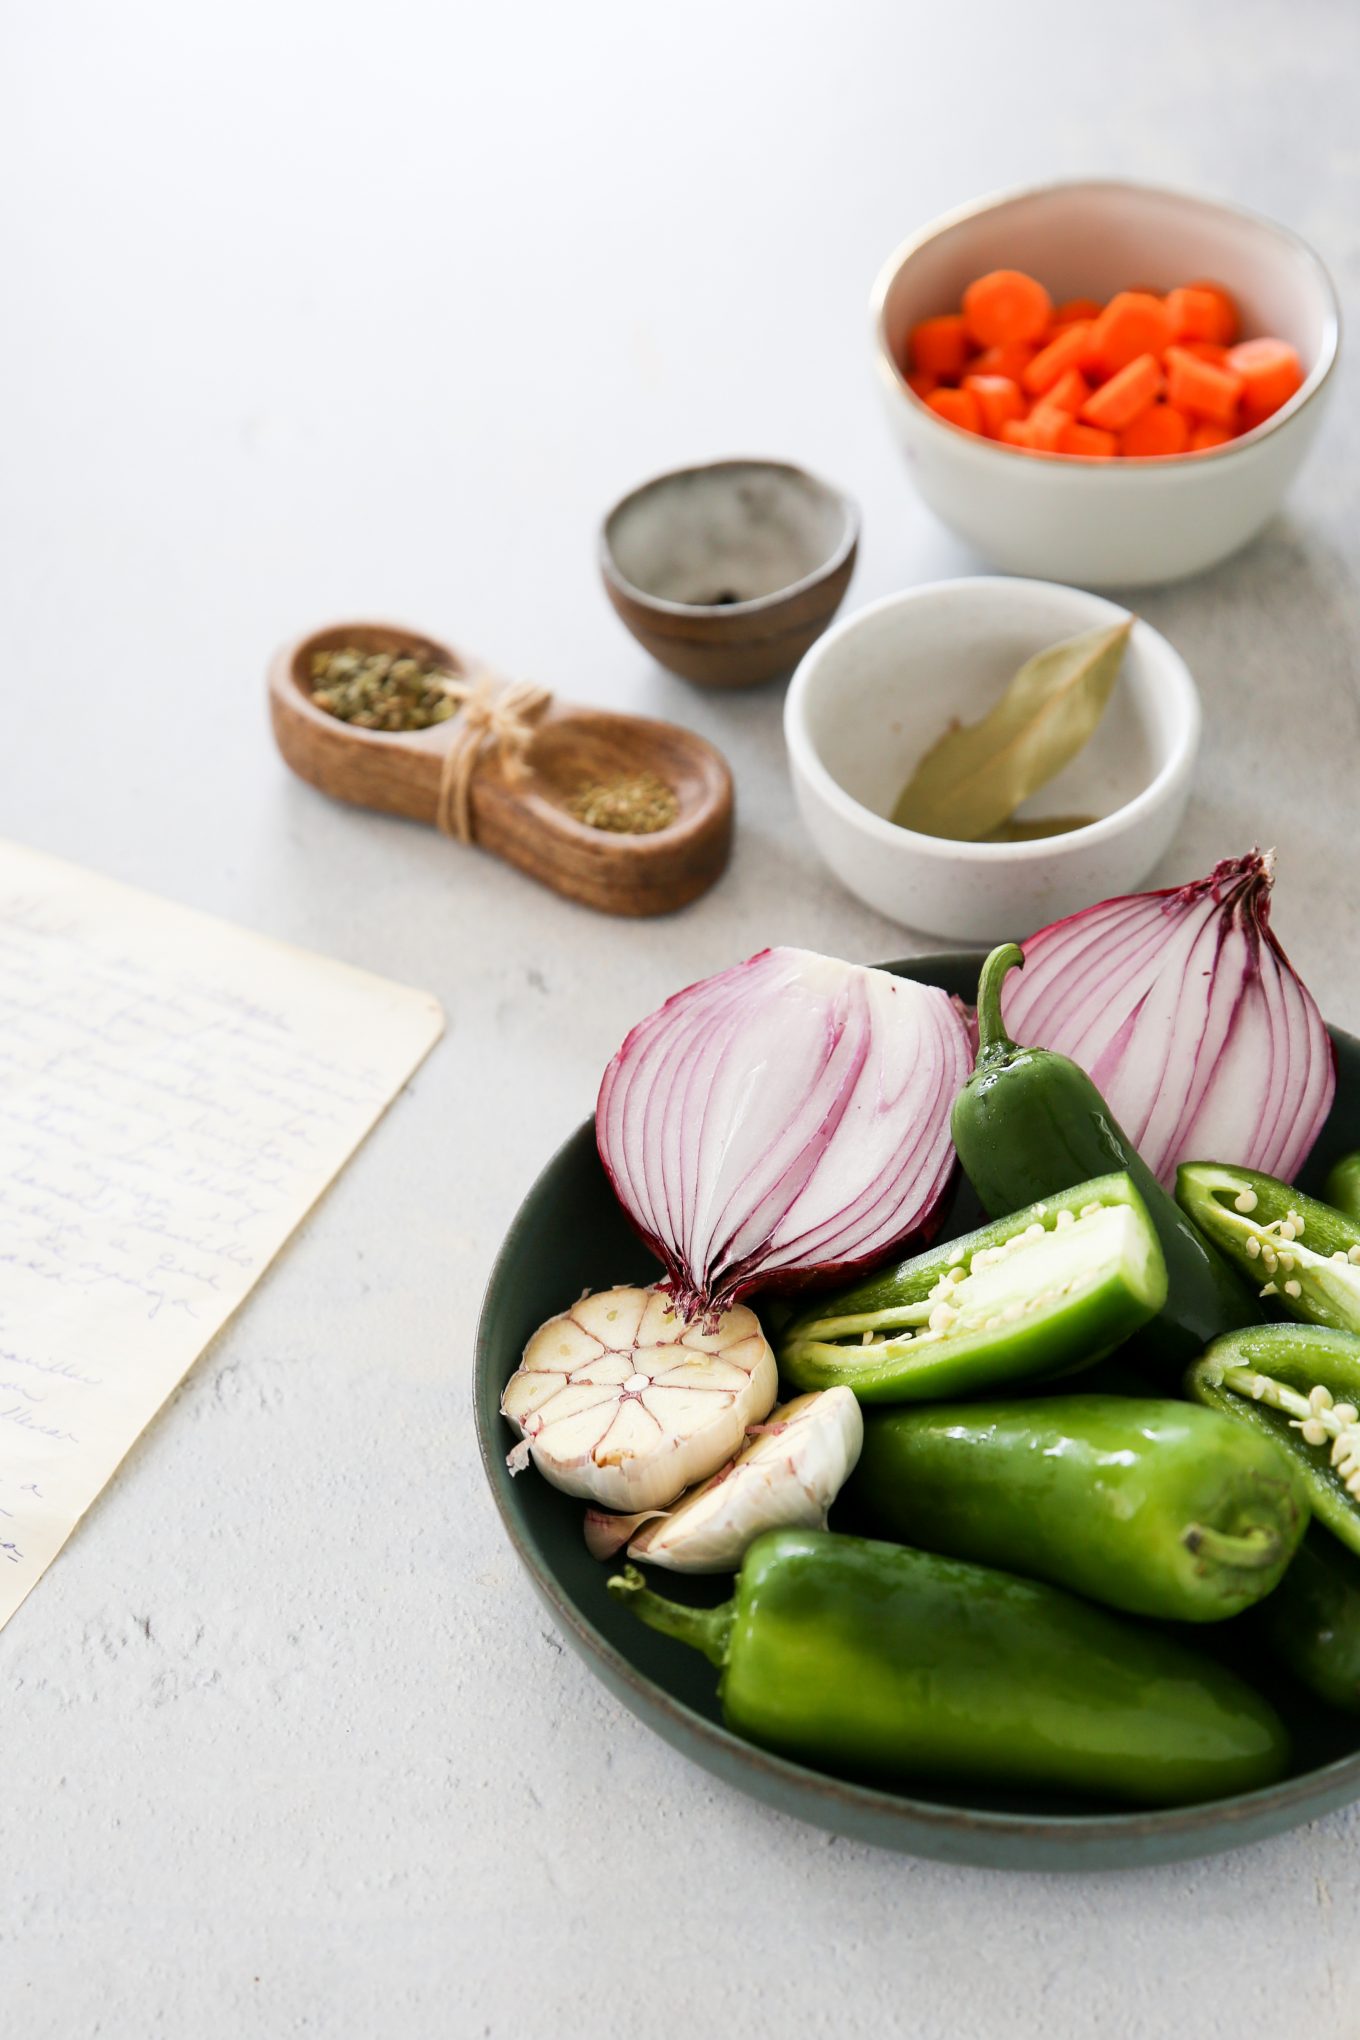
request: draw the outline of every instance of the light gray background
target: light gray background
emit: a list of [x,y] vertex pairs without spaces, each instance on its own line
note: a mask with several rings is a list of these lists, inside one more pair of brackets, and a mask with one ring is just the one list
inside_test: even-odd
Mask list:
[[[660,2036],[700,2034],[1355,2036],[1358,1822],[1342,1816],[1235,1858],[1083,1881],[962,1873],[837,1844],[715,1786],[621,1712],[559,1643],[519,1575],[480,1481],[467,1397],[479,1289],[502,1231],[542,1160],[581,1117],[624,1026],[684,982],[775,940],[875,958],[924,947],[860,908],[818,869],[795,821],[781,754],[779,690],[708,700],[652,668],[614,621],[594,576],[594,522],[615,493],[660,466],[733,451],[775,452],[820,468],[861,499],[867,529],[851,603],[974,564],[915,502],[881,419],[865,348],[866,294],[881,257],[921,220],[980,191],[1053,173],[1130,172],[1254,202],[1315,241],[1353,308],[1360,271],[1359,17],[1337,0],[1142,0],[1142,5],[510,5],[0,1],[1,831],[206,909],[437,991],[451,1016],[447,1040],[148,1435],[0,1642],[0,2020],[7,2036]],[[737,770],[741,833],[725,882],[679,920],[634,926],[588,915],[430,832],[335,807],[284,773],[263,717],[263,665],[285,636],[346,613],[404,618],[578,698],[677,717],[717,740]],[[1161,876],[1190,876],[1259,839],[1279,846],[1278,929],[1332,1016],[1360,1023],[1356,920],[1356,424],[1346,388],[1286,519],[1215,576],[1139,602],[1190,660],[1208,715],[1196,802]]]

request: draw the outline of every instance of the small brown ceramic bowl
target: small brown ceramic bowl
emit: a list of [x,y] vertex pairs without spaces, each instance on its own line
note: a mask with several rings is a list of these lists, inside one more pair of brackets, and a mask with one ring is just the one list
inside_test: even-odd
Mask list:
[[830,622],[845,594],[855,564],[860,514],[851,499],[797,466],[770,460],[730,459],[662,474],[624,496],[604,520],[600,544],[601,569],[608,597],[632,635],[665,667],[701,686],[726,688],[756,685],[790,671]]

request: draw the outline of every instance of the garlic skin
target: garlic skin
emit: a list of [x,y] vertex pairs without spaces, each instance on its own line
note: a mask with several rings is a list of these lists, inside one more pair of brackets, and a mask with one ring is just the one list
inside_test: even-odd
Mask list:
[[704,1573],[736,1571],[751,1543],[765,1530],[783,1527],[825,1528],[828,1509],[860,1457],[864,1419],[852,1389],[840,1385],[801,1396],[775,1410],[756,1428],[737,1458],[683,1498],[674,1510],[641,1512],[625,1519],[587,1512],[586,1543],[594,1556],[608,1558],[628,1539],[628,1557],[679,1572]]
[[720,1313],[710,1330],[699,1319],[685,1325],[668,1295],[656,1288],[620,1287],[591,1294],[535,1331],[502,1397],[501,1411],[524,1442],[508,1456],[516,1471],[526,1449],[538,1471],[556,1487],[611,1509],[633,1512],[662,1508],[717,1470],[739,1450],[748,1427],[766,1417],[777,1395],[776,1361],[753,1312],[741,1305]]

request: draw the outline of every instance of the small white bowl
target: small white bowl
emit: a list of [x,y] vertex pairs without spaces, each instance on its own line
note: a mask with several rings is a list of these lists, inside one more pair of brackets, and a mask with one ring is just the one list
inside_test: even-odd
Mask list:
[[1186,808],[1200,736],[1200,702],[1188,668],[1166,639],[1144,621],[1136,622],[1108,708],[1086,748],[1021,811],[1027,816],[1091,813],[1102,818],[1070,834],[1009,844],[962,842],[922,835],[887,818],[921,756],[953,720],[980,720],[1028,656],[1052,644],[1122,618],[1120,606],[1085,591],[1034,580],[986,577],[934,583],[882,599],[836,624],[804,657],[791,682],[785,706],[785,735],[798,809],[822,857],[849,890],[888,918],[912,928],[968,942],[1021,937],[1102,898],[1136,889],[1166,850]]
[[[921,493],[936,514],[1000,569],[1082,583],[1128,587],[1175,580],[1206,569],[1244,545],[1276,513],[1322,422],[1339,344],[1339,315],[1334,289],[1320,258],[1293,232],[1240,208],[1179,192],[1113,180],[1059,183],[979,202],[932,223],[897,250],[880,273],[872,298],[873,345],[890,413]],[[1307,374],[1291,402],[1256,429],[1213,451],[1152,460],[1084,460],[1036,454],[960,430],[939,417],[909,390],[902,371],[912,327],[925,317],[958,309],[965,286],[977,276],[997,267],[1019,268],[1040,277],[1057,301],[1082,295],[1105,301],[1118,290],[1141,286],[1161,291],[1208,276],[1227,285],[1241,307],[1246,335],[1273,334],[1295,346]]]

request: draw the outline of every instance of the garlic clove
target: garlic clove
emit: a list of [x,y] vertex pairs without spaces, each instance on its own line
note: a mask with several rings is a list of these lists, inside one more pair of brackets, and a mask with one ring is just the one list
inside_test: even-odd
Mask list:
[[[839,1386],[797,1397],[756,1427],[738,1456],[668,1511],[659,1513],[627,1544],[629,1557],[682,1572],[706,1573],[736,1570],[750,1544],[765,1530],[780,1527],[825,1527],[828,1509],[858,1460],[863,1440],[863,1421],[858,1401],[849,1387]],[[609,1556],[619,1548],[621,1526],[587,1520],[586,1542],[596,1555]],[[644,1519],[636,1515],[628,1521],[635,1526]]]
[[584,1523],[584,1535],[587,1548],[592,1557],[604,1561],[611,1559],[626,1545],[643,1523],[666,1514],[664,1510],[646,1510],[626,1515],[596,1508],[588,1508]]
[[774,1356],[752,1311],[739,1305],[711,1321],[682,1322],[664,1291],[626,1286],[589,1295],[535,1331],[503,1394],[501,1411],[522,1438],[536,1467],[553,1485],[617,1511],[636,1512],[663,1508],[739,1451],[748,1426],[766,1416],[778,1392]]

